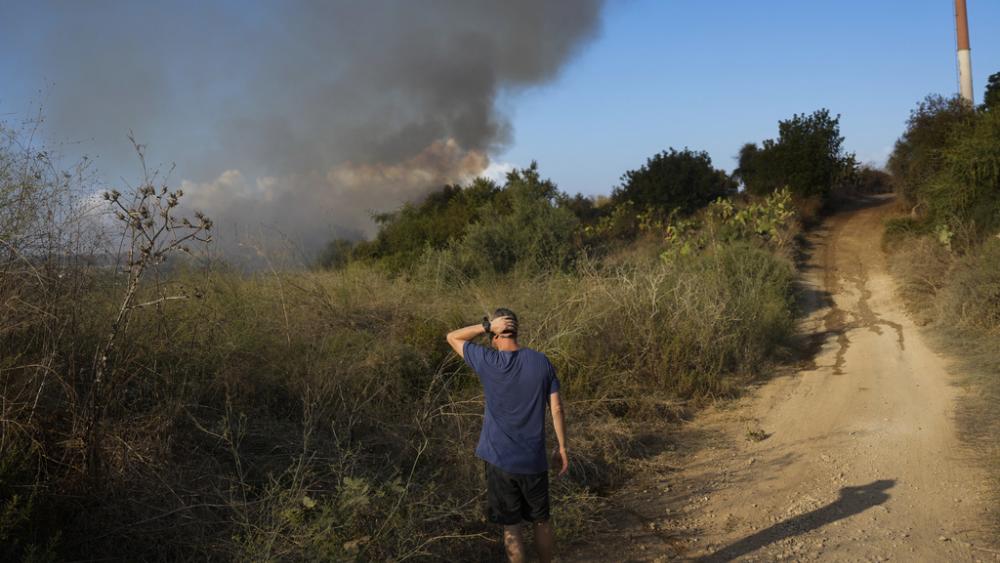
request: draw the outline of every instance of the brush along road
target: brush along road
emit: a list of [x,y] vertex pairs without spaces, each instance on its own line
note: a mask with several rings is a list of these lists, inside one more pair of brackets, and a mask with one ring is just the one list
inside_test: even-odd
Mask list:
[[1000,552],[995,545],[995,523],[988,520],[987,476],[957,435],[953,414],[964,390],[956,386],[946,359],[932,351],[903,309],[880,246],[883,223],[892,206],[888,197],[856,204],[830,217],[810,238],[810,257],[804,269],[804,305],[809,313],[800,332],[816,349],[811,363],[796,373],[775,377],[741,399],[704,412],[681,433],[678,443],[701,435],[702,446],[687,453],[663,451],[647,461],[649,468],[611,502],[617,509],[611,523],[614,529],[583,548],[574,560],[656,561],[679,560],[724,561],[999,561]]

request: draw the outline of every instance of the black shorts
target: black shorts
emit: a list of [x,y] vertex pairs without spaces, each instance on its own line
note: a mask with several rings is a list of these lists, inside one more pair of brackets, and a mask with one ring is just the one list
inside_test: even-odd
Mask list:
[[503,525],[515,525],[523,521],[542,522],[549,520],[550,511],[548,473],[524,474],[509,473],[487,462],[484,462],[487,487],[487,517],[490,522]]

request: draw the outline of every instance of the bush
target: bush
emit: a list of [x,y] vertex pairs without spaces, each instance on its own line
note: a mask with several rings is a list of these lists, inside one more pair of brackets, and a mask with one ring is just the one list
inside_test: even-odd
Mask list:
[[940,167],[933,176],[917,186],[917,194],[926,204],[928,220],[934,224],[946,226],[958,236],[961,247],[966,248],[981,241],[987,236],[1000,230],[1000,112],[982,112],[963,127],[953,130],[946,146],[940,150]]
[[986,110],[977,112],[960,98],[944,98],[940,96],[928,96],[911,114],[906,130],[897,143],[888,163],[896,189],[905,203],[913,206],[913,216],[926,224],[926,230],[935,232],[950,248],[960,252],[970,251],[987,237],[1000,229],[1000,112]]
[[381,226],[374,240],[359,243],[352,253],[353,257],[373,261],[379,261],[391,271],[398,273],[412,267],[427,249],[443,249],[452,241],[462,237],[469,225],[480,219],[485,206],[500,196],[501,188],[488,179],[479,178],[466,187],[458,186],[446,186],[427,195],[422,202],[415,204],[407,203],[395,212],[375,215],[375,220]]
[[574,241],[580,223],[571,211],[558,205],[559,193],[551,182],[540,178],[535,165],[527,169],[511,172],[508,177],[503,207],[495,204],[487,206],[483,211],[481,220],[469,226],[464,237],[453,245],[454,251],[460,258],[463,269],[467,275],[500,274],[511,271],[516,267],[532,272],[541,272],[549,270],[564,271],[572,265],[577,251]]
[[714,199],[735,193],[736,185],[724,171],[713,168],[711,159],[706,152],[696,152],[686,148],[680,152],[671,148],[652,157],[639,169],[628,171],[622,176],[622,185],[614,190],[612,198],[617,205],[628,203],[641,210],[647,209],[652,210],[664,216],[674,211],[684,214],[689,214],[706,205]]
[[[591,202],[581,196],[570,198],[560,192],[550,180],[540,178],[537,164],[532,163],[528,168],[509,172],[503,188],[486,179],[478,179],[467,187],[449,186],[431,194],[420,205],[408,204],[396,212],[377,216],[380,228],[375,240],[358,243],[350,253],[350,258],[378,264],[394,274],[412,273],[415,268],[426,272],[429,263],[435,263],[435,268],[443,268],[459,279],[508,272],[516,267],[528,271],[563,270],[571,266],[580,247],[578,238],[579,222],[576,213],[593,216]],[[342,241],[332,241],[321,259],[321,264],[342,265],[349,260],[345,255],[348,244]]]
[[351,259],[355,243],[346,239],[334,239],[328,243],[318,258],[316,263],[320,268],[327,269],[340,269],[346,266]]
[[661,259],[668,260],[690,256],[720,243],[747,242],[767,247],[771,251],[790,258],[794,247],[794,240],[799,231],[799,223],[792,196],[786,188],[763,198],[749,198],[739,201],[721,198],[715,201],[696,217],[673,221],[661,227],[664,235],[665,248],[661,255]]

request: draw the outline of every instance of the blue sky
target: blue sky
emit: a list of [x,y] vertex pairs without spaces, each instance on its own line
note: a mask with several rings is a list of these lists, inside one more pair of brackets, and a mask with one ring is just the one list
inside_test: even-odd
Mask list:
[[[566,192],[607,193],[624,171],[641,165],[647,157],[670,146],[707,150],[716,166],[732,170],[735,156],[742,143],[776,136],[778,119],[824,107],[841,115],[841,128],[847,149],[856,152],[860,160],[882,164],[916,102],[929,93],[953,94],[957,89],[953,3],[947,0],[842,1],[745,1],[713,2],[634,0],[612,4],[606,11],[601,38],[587,46],[554,83],[506,97],[503,103],[514,123],[514,142],[496,158],[520,166],[534,159]],[[1000,71],[1000,2],[968,0],[974,86],[978,103],[989,74]]]

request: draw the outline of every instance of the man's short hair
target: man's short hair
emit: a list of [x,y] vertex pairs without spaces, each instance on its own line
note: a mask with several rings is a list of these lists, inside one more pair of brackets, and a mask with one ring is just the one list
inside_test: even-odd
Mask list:
[[505,330],[500,334],[513,338],[517,338],[518,319],[516,314],[510,309],[501,307],[495,310],[493,318],[504,317],[509,317],[514,323],[514,330]]

